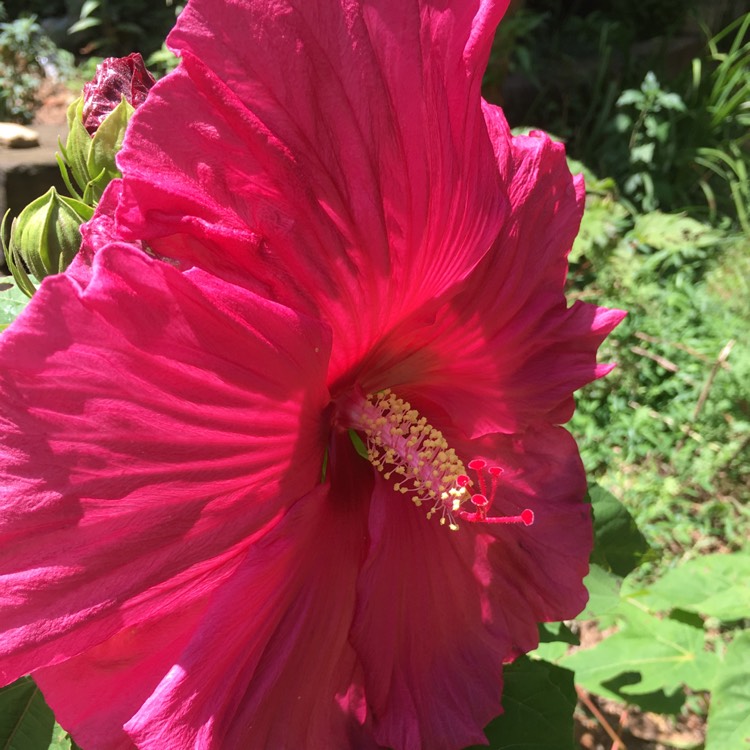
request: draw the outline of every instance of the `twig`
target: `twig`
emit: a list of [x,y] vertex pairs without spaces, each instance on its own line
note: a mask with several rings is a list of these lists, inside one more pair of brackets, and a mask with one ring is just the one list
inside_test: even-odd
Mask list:
[[[695,358],[705,362],[713,362],[712,358],[695,349],[680,342],[670,341],[653,336],[637,330],[633,335],[637,338],[648,343],[659,344],[664,346],[678,349],[685,352]],[[727,370],[732,370],[731,366],[727,362],[722,362],[721,367]]]
[[627,750],[627,748],[622,740],[607,721],[603,714],[595,704],[587,692],[580,686],[576,684],[576,691],[579,699],[588,709],[594,716],[607,734],[613,742],[612,750]]
[[675,373],[679,371],[679,367],[674,363],[667,359],[659,355],[650,352],[642,347],[636,346],[630,347],[630,351],[638,355],[646,357],[652,360],[658,364],[664,369]]
[[693,421],[697,419],[708,397],[712,385],[720,367],[728,358],[736,342],[736,339],[730,339],[722,349],[713,365],[701,392],[692,417]]

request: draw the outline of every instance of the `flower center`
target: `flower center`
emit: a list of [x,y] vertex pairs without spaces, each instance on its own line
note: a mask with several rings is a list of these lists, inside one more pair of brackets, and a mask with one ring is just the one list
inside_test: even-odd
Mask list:
[[[367,458],[383,475],[386,480],[395,479],[393,486],[396,491],[409,496],[417,507],[428,506],[427,519],[439,515],[441,525],[447,525],[450,530],[458,530],[457,518],[470,522],[476,522],[530,525],[534,520],[533,510],[526,509],[516,516],[487,516],[488,512],[494,500],[503,470],[498,466],[488,465],[484,459],[473,459],[467,466],[475,475],[475,480],[470,477],[464,464],[439,430],[435,428],[408,403],[396,396],[389,388],[377,394],[371,394],[359,402],[355,421],[356,427],[365,432]],[[471,513],[462,507],[471,501],[476,510]]]

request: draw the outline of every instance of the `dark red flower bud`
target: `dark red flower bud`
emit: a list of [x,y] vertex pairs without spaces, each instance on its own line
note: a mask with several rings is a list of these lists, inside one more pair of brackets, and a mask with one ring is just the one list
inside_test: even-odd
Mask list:
[[93,135],[107,115],[121,102],[122,96],[134,107],[138,107],[145,99],[155,80],[147,69],[140,53],[132,53],[125,58],[106,58],[97,67],[94,79],[85,85],[83,91],[83,124],[89,134]]

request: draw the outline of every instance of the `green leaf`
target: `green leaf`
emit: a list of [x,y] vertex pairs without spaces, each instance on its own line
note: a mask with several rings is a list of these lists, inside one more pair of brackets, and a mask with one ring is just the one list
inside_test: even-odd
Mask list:
[[676,608],[728,621],[750,618],[750,554],[744,553],[708,555],[692,560],[669,571],[646,591],[646,595],[638,598],[651,608],[666,610]]
[[69,735],[64,728],[62,728],[59,724],[55,724],[54,727],[51,741],[49,746],[49,750],[71,750],[72,745],[72,741]]
[[[705,652],[705,636],[702,630],[671,619],[660,619],[627,602],[622,602],[620,612],[625,618],[625,624],[621,630],[589,649],[578,651],[560,660],[560,664],[575,671],[577,681],[590,691],[619,700],[624,695],[645,694],[662,690],[671,695],[684,684],[694,690],[709,690],[719,664],[717,654]],[[639,679],[628,678],[628,684],[622,684],[621,675],[637,675]],[[614,682],[618,687],[613,690]]]
[[579,638],[568,626],[561,622],[554,623],[543,623],[539,625],[539,646],[528,655],[533,658],[555,663],[566,654],[571,645],[579,645]]
[[740,631],[728,647],[724,662],[712,691],[708,719],[705,750],[747,750],[750,746],[750,678],[750,630]]
[[536,661],[523,657],[504,667],[503,714],[492,722],[485,730],[491,750],[573,750],[573,712],[576,702],[576,696],[572,672],[543,661]]
[[579,232],[575,240],[569,259],[571,263],[580,262],[584,257],[590,260],[598,260],[602,253],[613,246],[624,229],[628,213],[624,206],[609,196],[602,197],[587,194],[586,208],[581,223]]
[[18,315],[23,309],[30,299],[14,285],[4,280],[0,282],[0,331],[4,330]]
[[630,233],[629,238],[641,244],[657,249],[670,249],[674,248],[712,246],[720,239],[720,234],[710,226],[702,223],[683,214],[667,214],[656,210],[636,217],[635,225]]
[[563,622],[549,622],[539,624],[538,628],[540,642],[561,642],[570,645],[578,645],[580,641],[577,635]]
[[588,575],[584,580],[584,584],[589,594],[589,599],[585,609],[576,619],[581,620],[596,619],[601,620],[615,615],[621,603],[620,592],[620,580],[612,573],[596,564],[592,564]]
[[91,17],[93,18],[83,18],[71,25],[68,30],[68,34],[73,34],[103,25],[101,19]]
[[40,750],[48,748],[52,737],[54,722],[52,710],[47,706],[39,689],[30,678],[22,678],[8,686],[0,689],[0,746],[4,750]]
[[625,576],[643,562],[650,548],[629,512],[610,492],[594,484],[589,491],[594,517],[595,544],[591,560],[595,563],[619,576]]
[[80,14],[80,18],[87,18],[93,14],[100,6],[101,4],[100,0],[85,0],[81,7]]

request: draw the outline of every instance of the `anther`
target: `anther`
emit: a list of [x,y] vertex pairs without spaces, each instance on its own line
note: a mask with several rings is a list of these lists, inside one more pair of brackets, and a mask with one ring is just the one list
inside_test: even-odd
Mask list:
[[[454,450],[448,444],[442,433],[431,425],[408,403],[399,398],[388,389],[376,395],[369,395],[349,412],[353,428],[363,431],[366,436],[367,459],[389,480],[395,475],[394,489],[401,494],[409,494],[417,508],[428,502],[427,517],[439,516],[439,523],[454,531],[459,528],[455,517],[474,523],[531,525],[534,521],[534,513],[526,508],[517,516],[488,516],[498,490],[498,481],[503,472],[502,466],[489,465],[485,459],[473,458],[466,466],[476,475],[473,480]],[[476,510],[471,512],[462,507],[470,502]],[[472,492],[474,485],[478,491]]]

